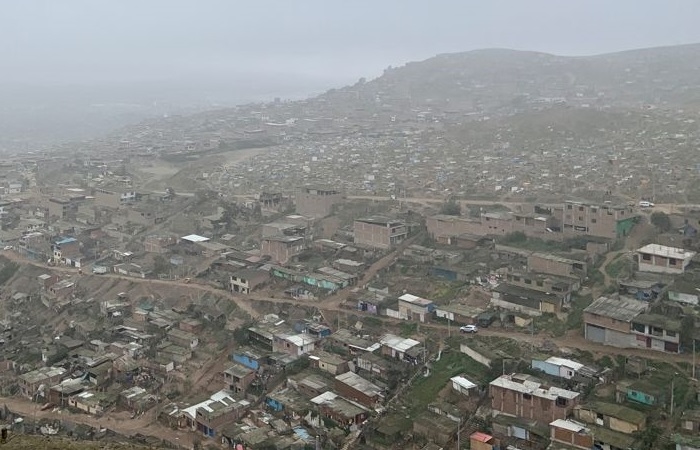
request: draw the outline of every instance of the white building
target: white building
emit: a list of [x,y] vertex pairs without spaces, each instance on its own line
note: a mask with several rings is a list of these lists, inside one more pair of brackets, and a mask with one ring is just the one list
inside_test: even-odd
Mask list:
[[682,274],[693,258],[697,253],[679,248],[665,246],[657,244],[649,244],[635,251],[640,271],[647,272],[674,274]]

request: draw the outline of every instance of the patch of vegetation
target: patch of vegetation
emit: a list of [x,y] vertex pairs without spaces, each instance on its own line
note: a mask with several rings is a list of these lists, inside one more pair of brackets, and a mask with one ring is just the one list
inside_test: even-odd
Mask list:
[[411,407],[413,414],[423,412],[431,402],[435,401],[439,393],[446,385],[451,377],[461,374],[464,374],[473,381],[484,382],[488,379],[488,368],[479,363],[466,355],[455,351],[452,351],[443,353],[440,360],[433,363],[429,376],[425,377],[419,376],[412,385],[410,394],[405,396],[412,402]]
[[18,264],[11,262],[3,267],[0,271],[0,285],[4,284],[13,277],[19,268]]
[[379,328],[383,326],[383,323],[381,319],[374,317],[368,316],[363,318],[362,322],[363,322],[364,326],[371,328]]
[[529,238],[522,232],[514,232],[504,236],[498,240],[499,244],[521,248],[527,250],[546,252],[567,252],[573,249],[586,249],[587,239],[578,237],[571,238],[560,241],[546,240],[538,238]]
[[656,211],[651,214],[650,218],[650,222],[660,233],[664,233],[670,231],[672,227],[671,221],[669,216],[665,213],[661,211]]
[[593,299],[591,295],[584,296],[573,296],[570,305],[570,310],[567,316],[566,324],[566,328],[570,330],[579,329],[583,328],[583,310],[590,305]]
[[445,215],[460,216],[461,214],[461,207],[454,197],[450,197],[449,199],[444,202],[440,209],[440,213]]
[[550,333],[554,337],[559,337],[564,335],[568,328],[567,323],[559,319],[555,314],[551,313],[545,313],[535,320],[535,330],[542,330]]
[[102,449],[113,450],[134,450],[141,449],[145,450],[150,447],[127,443],[113,443],[101,441],[99,442],[77,441],[66,438],[51,436],[53,437],[43,436],[17,435],[10,434],[6,444],[0,444],[0,447],[7,446],[5,447],[20,450],[98,450]]
[[632,273],[631,261],[625,257],[621,254],[612,259],[614,261],[609,262],[605,268],[607,275],[614,279],[622,277],[630,276]]
[[401,337],[409,337],[415,335],[417,332],[418,323],[402,323],[400,327],[400,333],[399,333]]

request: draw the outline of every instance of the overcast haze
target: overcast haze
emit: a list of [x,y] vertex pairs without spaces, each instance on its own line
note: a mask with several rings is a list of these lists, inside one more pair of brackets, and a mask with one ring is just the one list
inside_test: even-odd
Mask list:
[[654,46],[700,42],[700,1],[532,1],[472,1],[376,0],[232,1],[130,0],[108,1],[85,0],[37,1],[4,2],[0,23],[0,76],[4,81],[78,83],[97,81],[190,80],[262,73],[286,75],[333,83],[349,82],[361,76],[378,76],[384,67],[427,58],[439,53],[498,47],[543,51],[566,55],[583,55]]
[[28,144],[95,136],[128,123],[161,114],[187,113],[276,97],[295,99],[381,75],[384,68],[428,58],[437,54],[495,47],[541,51],[564,55],[589,55],[638,48],[700,42],[700,2],[693,0],[664,1],[624,0],[607,1],[517,0],[503,1],[347,0],[244,0],[109,0],[3,1],[0,21],[0,148],[27,148]]

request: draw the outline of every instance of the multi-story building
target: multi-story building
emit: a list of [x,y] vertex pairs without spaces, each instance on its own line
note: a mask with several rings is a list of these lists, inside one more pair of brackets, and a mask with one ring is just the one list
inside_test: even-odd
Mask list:
[[261,244],[261,256],[270,256],[271,260],[276,263],[283,264],[287,263],[295,256],[303,252],[306,247],[304,238],[297,236],[270,236],[262,239]]
[[636,258],[639,266],[639,270],[643,272],[649,272],[673,274],[682,274],[697,253],[679,248],[665,246],[657,244],[649,244],[639,248],[636,252]]
[[224,375],[225,388],[234,393],[245,393],[250,385],[255,379],[257,373],[253,370],[240,364],[234,364],[224,371],[223,375]]
[[489,389],[489,395],[491,399],[491,406],[494,413],[536,421],[542,424],[547,424],[558,419],[566,419],[579,403],[580,393],[555,387],[547,387],[527,376],[513,375],[504,375],[490,382]]
[[631,322],[639,315],[646,311],[649,305],[645,302],[625,297],[614,298],[600,297],[584,309],[584,335],[586,339],[599,343],[623,348],[632,346]]
[[408,235],[407,227],[403,222],[382,217],[370,217],[372,218],[357,219],[354,223],[353,233],[354,241],[357,244],[379,249],[388,249],[402,242]]
[[19,390],[22,395],[28,398],[33,398],[39,393],[39,389],[44,387],[47,388],[60,382],[63,376],[66,372],[66,369],[59,367],[45,367],[23,374],[18,377]]
[[248,294],[259,286],[270,280],[270,273],[266,271],[255,269],[242,269],[235,272],[230,276],[230,284],[232,292],[237,293]]
[[296,209],[297,213],[307,216],[317,218],[322,218],[331,214],[334,206],[343,200],[343,194],[338,190],[327,188],[303,187],[295,196]]
[[565,235],[577,235],[592,236],[613,239],[627,236],[638,219],[633,208],[628,206],[599,205],[572,201],[567,201],[564,206],[563,221],[563,231]]
[[118,208],[125,204],[133,202],[138,200],[140,196],[137,192],[129,189],[116,189],[110,190],[101,188],[95,190],[95,203],[99,206],[110,208]]
[[77,213],[78,209],[78,202],[67,198],[50,198],[48,201],[48,213],[50,217],[54,218],[63,219],[67,219],[74,218]]

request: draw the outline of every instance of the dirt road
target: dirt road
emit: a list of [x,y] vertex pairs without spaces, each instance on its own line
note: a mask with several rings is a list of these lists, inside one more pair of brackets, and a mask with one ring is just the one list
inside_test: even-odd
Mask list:
[[[227,291],[207,285],[180,281],[156,280],[123,277],[115,274],[103,275],[82,275],[123,279],[135,283],[150,283],[154,285],[180,286],[184,289],[211,293],[216,295],[230,298],[240,308],[254,318],[258,318],[262,315],[254,308],[255,302],[262,302],[282,304],[292,304],[303,307],[316,306],[324,313],[347,312],[341,305],[350,295],[350,291],[346,289],[328,297],[322,301],[314,303],[306,301],[300,301],[289,298],[275,298],[256,295],[236,296]],[[573,331],[565,336],[546,339],[554,343],[558,346],[584,350],[601,355],[635,355],[657,360],[680,362],[691,362],[692,356],[683,354],[679,355],[649,351],[641,349],[623,349],[599,345],[585,340],[579,331]],[[370,282],[378,272],[392,264],[401,252],[421,236],[417,235],[405,241],[397,248],[370,266],[358,283],[362,285]],[[546,337],[539,335],[534,336],[516,331],[500,329],[484,329],[479,331],[481,335],[506,337],[539,345]],[[43,264],[25,260],[13,252],[4,252],[5,256],[14,261],[46,268]],[[59,272],[76,274],[77,270],[61,266],[47,268]],[[436,330],[441,330],[446,336],[447,326],[440,324],[427,324],[422,326]],[[372,316],[394,326],[400,324],[401,320],[378,316]],[[207,378],[200,374],[197,381]],[[605,271],[603,266],[600,271]]]
[[64,420],[97,428],[107,428],[121,435],[132,436],[139,434],[153,437],[167,441],[176,446],[180,446],[184,448],[192,448],[193,442],[193,434],[186,432],[173,430],[159,423],[155,419],[156,408],[151,409],[145,414],[134,419],[112,414],[107,417],[97,417],[85,414],[76,414],[63,410],[55,412],[53,410],[41,411],[41,405],[22,398],[14,398],[0,397],[0,403],[6,405],[9,410],[17,414],[30,418],[57,420]]

